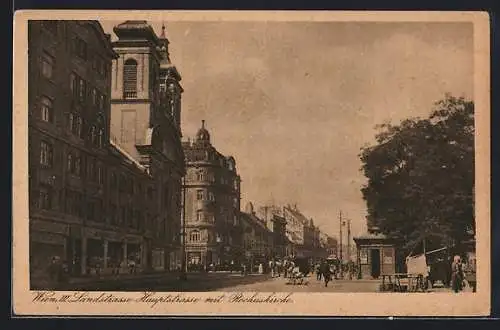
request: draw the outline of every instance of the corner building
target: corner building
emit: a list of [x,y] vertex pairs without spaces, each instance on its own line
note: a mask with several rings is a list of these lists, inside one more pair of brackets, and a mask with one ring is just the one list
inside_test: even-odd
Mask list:
[[185,175],[184,155],[181,143],[181,95],[183,90],[180,84],[181,77],[169,57],[169,41],[165,34],[165,26],[162,27],[161,35],[157,36],[152,27],[145,21],[126,21],[114,27],[113,31],[119,39],[111,44],[119,57],[113,60],[112,72],[111,101],[111,140],[141,165],[152,178],[152,185],[148,188],[155,204],[156,208],[148,220],[155,229],[152,236],[147,239],[148,247],[151,251],[151,263],[153,269],[174,269],[180,266],[181,196],[181,178]]
[[153,195],[146,195],[147,187],[154,182],[145,168],[109,140],[111,109],[110,105],[112,61],[118,57],[112,48],[110,36],[104,33],[98,21],[30,21],[28,25],[28,134],[29,190],[30,288],[45,288],[48,282],[47,268],[53,258],[58,257],[68,265],[71,276],[90,276],[113,272],[128,272],[127,262],[133,259],[139,272],[150,267],[150,251],[147,243],[149,238],[155,230],[149,220],[149,215],[155,213],[158,207],[151,202]]
[[223,266],[243,259],[242,243],[243,233],[240,224],[240,178],[237,173],[235,160],[232,156],[226,157],[219,152],[211,145],[209,133],[203,121],[194,141],[183,142],[186,159],[187,173],[185,179],[186,254],[188,269],[202,268],[211,264]]

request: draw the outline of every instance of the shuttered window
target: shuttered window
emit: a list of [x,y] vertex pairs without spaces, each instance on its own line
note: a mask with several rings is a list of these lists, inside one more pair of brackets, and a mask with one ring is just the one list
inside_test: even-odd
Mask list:
[[132,59],[127,59],[124,65],[123,80],[123,86],[124,98],[137,98],[137,62]]

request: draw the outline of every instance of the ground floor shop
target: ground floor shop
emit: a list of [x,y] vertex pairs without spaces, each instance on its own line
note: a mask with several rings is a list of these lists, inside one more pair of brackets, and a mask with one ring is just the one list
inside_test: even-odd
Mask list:
[[219,265],[221,262],[220,256],[216,247],[205,245],[186,245],[186,262],[188,271],[204,270],[211,265]]
[[213,245],[189,244],[186,247],[186,262],[188,270],[192,271],[209,269],[226,270],[230,270],[230,268],[235,268],[242,263],[245,259],[243,251],[235,247]]
[[179,249],[155,245],[149,238],[142,235],[93,228],[53,221],[34,219],[30,220],[30,276],[32,281],[42,285],[50,280],[51,264],[57,262],[64,266],[68,275],[73,277],[82,276],[96,276],[110,274],[135,274],[147,271],[164,271],[180,269],[180,254]]

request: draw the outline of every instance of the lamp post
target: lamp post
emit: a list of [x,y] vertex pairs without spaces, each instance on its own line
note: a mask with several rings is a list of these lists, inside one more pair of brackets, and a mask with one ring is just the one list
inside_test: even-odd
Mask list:
[[187,271],[186,266],[187,268],[186,257],[186,202],[186,192],[185,177],[182,177],[181,182],[182,196],[182,220],[181,224],[182,228],[181,235],[181,267],[180,280],[187,280]]
[[342,211],[339,211],[339,258],[340,262],[342,262],[343,256],[343,250],[342,243],[343,245],[342,238],[343,235],[342,230],[343,225],[342,216]]

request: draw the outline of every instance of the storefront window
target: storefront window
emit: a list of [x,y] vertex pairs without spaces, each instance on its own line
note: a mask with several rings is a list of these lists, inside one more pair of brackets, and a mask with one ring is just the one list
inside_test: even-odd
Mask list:
[[367,249],[361,249],[360,252],[360,263],[363,264],[368,264],[368,253]]
[[386,264],[392,264],[393,262],[393,249],[391,248],[385,248],[383,251],[383,263]]
[[91,275],[96,275],[100,274],[103,268],[104,264],[104,248],[102,240],[92,239],[88,238],[87,241],[87,266],[86,264],[87,273]]

